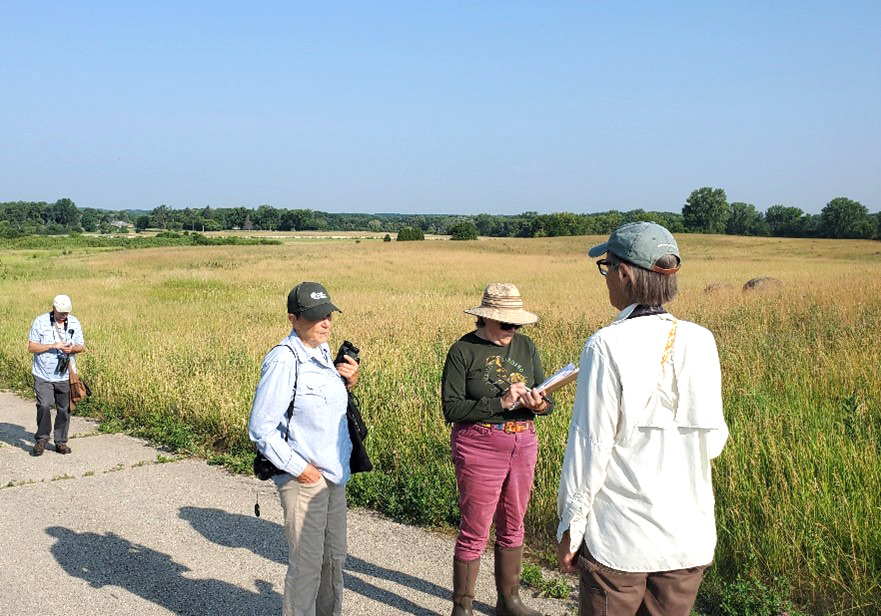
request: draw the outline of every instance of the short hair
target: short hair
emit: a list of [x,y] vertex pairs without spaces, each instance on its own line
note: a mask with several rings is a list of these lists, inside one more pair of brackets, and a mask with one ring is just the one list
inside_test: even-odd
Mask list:
[[[678,292],[676,273],[670,274],[665,274],[648,270],[620,258],[609,252],[610,267],[614,267],[623,262],[629,266],[630,275],[627,289],[630,295],[630,303],[634,303],[649,306],[660,306],[673,300]],[[655,264],[661,268],[668,269],[678,268],[679,259],[672,253],[659,258]]]
[[476,320],[476,327],[479,328],[484,327],[486,324],[485,318],[478,316]]

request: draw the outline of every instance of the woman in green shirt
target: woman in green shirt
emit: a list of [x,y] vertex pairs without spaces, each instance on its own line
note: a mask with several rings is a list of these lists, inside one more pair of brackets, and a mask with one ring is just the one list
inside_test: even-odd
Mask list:
[[442,385],[443,412],[446,420],[453,424],[451,440],[452,455],[456,470],[461,518],[454,559],[453,616],[470,615],[481,554],[486,547],[491,523],[496,524],[495,575],[498,596],[496,613],[503,616],[540,616],[538,612],[523,605],[518,595],[524,535],[523,521],[531,492],[537,455],[537,442],[533,420],[536,414],[548,414],[552,403],[533,388],[545,379],[542,365],[533,341],[517,331],[523,325],[535,323],[539,317],[524,310],[519,290],[514,284],[494,283],[486,286],[481,305],[464,312],[478,317],[476,330],[465,335],[450,347],[443,372]]

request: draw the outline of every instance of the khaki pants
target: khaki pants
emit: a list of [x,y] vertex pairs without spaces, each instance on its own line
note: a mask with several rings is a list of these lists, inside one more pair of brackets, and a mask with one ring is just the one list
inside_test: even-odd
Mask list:
[[283,616],[339,616],[341,612],[343,588],[342,570],[346,555],[346,504],[345,487],[332,484],[323,477],[313,484],[300,484],[294,478],[279,487],[280,498],[284,514],[285,533],[289,547],[289,562],[285,581]]
[[684,569],[659,572],[625,572],[613,569],[596,561],[583,544],[578,559],[580,574],[579,599],[579,616],[689,616],[697,595],[703,573],[708,565]]

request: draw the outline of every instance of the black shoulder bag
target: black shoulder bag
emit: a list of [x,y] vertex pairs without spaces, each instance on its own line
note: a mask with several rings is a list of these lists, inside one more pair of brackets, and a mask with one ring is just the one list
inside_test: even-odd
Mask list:
[[364,442],[367,438],[368,430],[364,422],[360,411],[358,398],[349,390],[347,390],[348,396],[347,409],[346,413],[349,433],[352,444],[352,452],[350,458],[350,470],[352,474],[371,471],[373,467],[365,447]]
[[[253,463],[253,470],[256,477],[261,480],[267,480],[285,471],[279,469],[257,449]],[[287,427],[286,431],[285,440],[288,443],[290,430],[290,422],[292,417],[297,388],[299,360],[291,347],[284,345],[276,345],[279,346],[284,346],[290,350],[295,355],[295,378],[294,389],[290,404],[285,414]]]

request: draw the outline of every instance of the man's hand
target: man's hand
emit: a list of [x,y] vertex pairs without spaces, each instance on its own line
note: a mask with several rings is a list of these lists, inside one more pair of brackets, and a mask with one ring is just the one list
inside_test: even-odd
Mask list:
[[319,470],[309,463],[300,475],[296,477],[296,482],[303,484],[313,484],[321,479],[321,474]]
[[502,410],[510,410],[513,406],[515,402],[528,392],[528,389],[523,382],[512,383],[510,387],[501,398]]
[[568,530],[563,533],[562,539],[558,546],[557,553],[558,563],[562,572],[568,573],[571,572],[575,569],[575,563],[577,552],[570,552],[570,534]]
[[359,364],[348,355],[343,355],[343,359],[346,363],[339,363],[335,365],[339,373],[346,381],[347,388],[351,389],[357,384],[358,378]]

